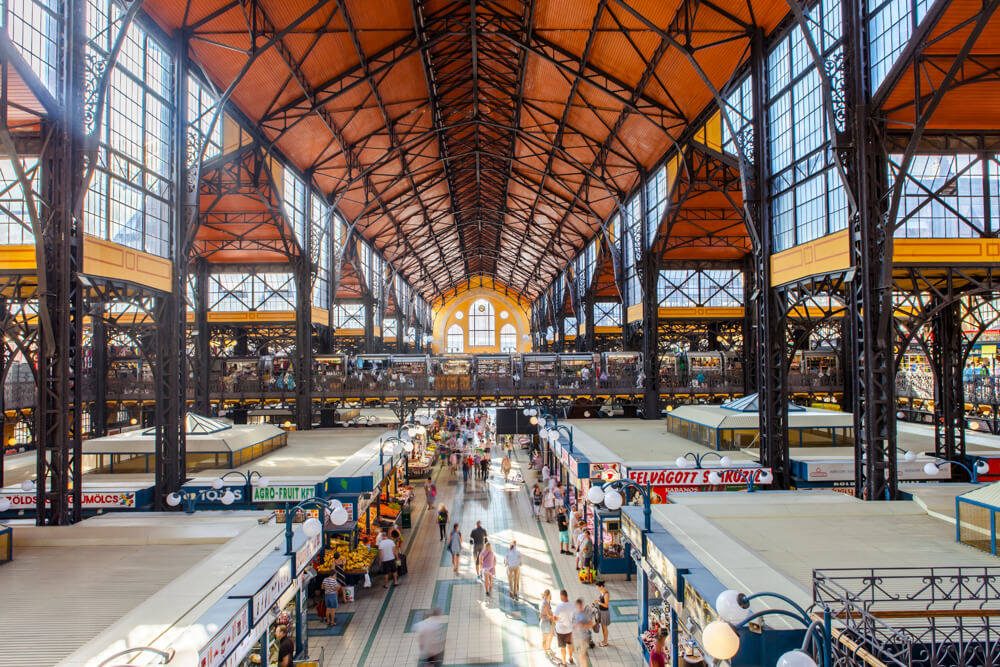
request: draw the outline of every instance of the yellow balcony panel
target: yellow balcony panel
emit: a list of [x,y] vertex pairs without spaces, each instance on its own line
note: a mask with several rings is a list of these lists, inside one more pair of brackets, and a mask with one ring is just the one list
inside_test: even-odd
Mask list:
[[775,254],[770,257],[771,267],[771,286],[783,285],[810,276],[849,269],[851,260],[849,230],[843,231],[814,240]]
[[975,264],[1000,264],[1000,239],[963,239],[927,238],[898,238],[893,240],[893,264],[909,264],[920,265],[937,264],[952,265]]
[[36,268],[35,253],[35,245],[0,245],[0,269],[7,272],[34,272]]
[[659,319],[738,319],[744,316],[744,307],[659,307],[658,312]]

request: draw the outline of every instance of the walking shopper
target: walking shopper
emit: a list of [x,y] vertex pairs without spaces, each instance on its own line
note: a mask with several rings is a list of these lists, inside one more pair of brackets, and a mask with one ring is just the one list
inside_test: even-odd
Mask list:
[[509,480],[509,476],[511,469],[511,461],[509,457],[503,457],[501,464],[501,470],[506,484]]
[[566,590],[560,590],[560,604],[556,606],[554,611],[555,619],[555,631],[560,651],[560,657],[563,665],[567,665],[573,661],[573,645],[572,640],[574,605],[569,602],[568,594]]
[[446,634],[446,626],[442,618],[440,609],[435,607],[428,612],[423,620],[413,626],[417,634],[420,656],[420,665],[430,667],[440,667],[443,662]]
[[583,599],[577,599],[576,601],[572,619],[573,623],[572,627],[573,649],[575,656],[576,664],[580,667],[587,667],[588,663],[587,652],[590,641],[590,629],[593,625],[591,614],[584,608]]
[[398,548],[394,540],[386,536],[377,544],[381,559],[381,565],[382,571],[385,575],[385,581],[384,588],[389,588],[390,576],[394,585],[398,585],[398,569],[397,562],[399,558],[399,553]]
[[542,594],[539,610],[540,625],[540,629],[542,636],[542,647],[548,659],[551,655],[551,644],[554,632],[555,617],[552,610],[551,599],[551,590],[545,589]]
[[545,512],[546,522],[552,522],[553,514],[556,508],[555,497],[551,488],[546,488],[543,498],[543,505]]
[[443,503],[439,508],[437,518],[439,529],[440,538],[439,541],[444,541],[446,534],[446,527],[448,522],[449,514],[447,509]]
[[597,608],[597,622],[601,627],[603,639],[599,646],[608,647],[608,629],[610,621],[610,594],[607,589],[605,581],[600,580],[596,583],[599,593],[599,597],[594,602]]
[[477,571],[481,570],[485,592],[487,596],[491,596],[495,575],[496,561],[496,557],[491,544],[486,543],[482,551],[477,558]]
[[667,667],[667,656],[665,648],[665,644],[667,637],[667,633],[662,630],[656,635],[653,648],[650,652],[649,667]]
[[453,569],[456,574],[458,573],[461,553],[462,549],[462,537],[457,523],[454,523],[452,532],[449,537],[448,549],[452,556]]
[[335,573],[332,573],[323,580],[322,587],[324,593],[325,615],[325,621],[328,626],[333,627],[337,625],[335,618],[335,614],[338,607],[338,593],[340,586]]
[[521,554],[517,548],[516,540],[512,540],[505,562],[507,568],[510,597],[513,599],[517,599],[519,593],[520,569],[522,562]]
[[463,457],[462,468],[463,483],[467,484],[469,480],[470,468],[470,457]]
[[434,500],[436,493],[436,487],[431,479],[427,479],[424,484],[424,489],[427,509],[430,510],[433,508]]
[[476,527],[470,532],[470,537],[473,547],[473,555],[476,566],[477,578],[480,574],[479,556],[487,543],[487,533],[481,524],[481,521],[476,521]]
[[539,518],[542,502],[542,494],[537,484],[533,488],[531,501],[533,517],[537,522]]
[[480,463],[480,474],[483,481],[487,481],[489,477],[490,458],[488,452],[482,459]]
[[578,557],[580,565],[578,569],[590,568],[593,556],[593,543],[591,539],[589,530],[585,530]]
[[563,554],[572,555],[569,544],[568,522],[564,512],[560,511],[557,517],[557,525],[559,537],[560,549],[560,553]]

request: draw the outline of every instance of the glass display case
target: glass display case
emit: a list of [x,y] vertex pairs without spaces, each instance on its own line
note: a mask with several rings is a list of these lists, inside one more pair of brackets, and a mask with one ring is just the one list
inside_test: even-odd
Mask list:
[[603,575],[610,574],[625,574],[627,566],[625,548],[625,542],[621,524],[622,519],[620,510],[613,511],[607,510],[597,510],[595,518],[596,537],[595,542],[595,553],[598,573]]

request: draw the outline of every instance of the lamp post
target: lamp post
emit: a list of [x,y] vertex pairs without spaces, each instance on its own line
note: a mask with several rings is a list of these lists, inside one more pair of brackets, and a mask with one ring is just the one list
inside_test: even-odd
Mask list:
[[167,495],[165,502],[170,507],[176,507],[183,502],[185,503],[184,511],[189,514],[193,514],[195,510],[195,503],[197,499],[197,493],[193,491],[182,491],[174,492]]
[[[707,654],[718,660],[729,660],[739,651],[740,641],[737,631],[745,627],[754,620],[771,615],[785,616],[801,623],[807,628],[801,648],[787,652],[778,659],[777,667],[818,667],[809,650],[817,634],[822,643],[820,647],[820,666],[832,667],[832,614],[828,607],[822,606],[823,620],[815,620],[798,604],[786,596],[770,592],[757,593],[749,596],[734,590],[726,590],[717,597],[715,607],[721,619],[710,623],[702,630],[702,645]],[[768,609],[752,613],[748,607],[753,599],[771,598],[780,600],[792,609]]]
[[409,483],[409,468],[408,464],[409,458],[409,454],[414,450],[414,446],[412,440],[404,440],[403,438],[395,436],[390,437],[380,441],[380,448],[379,452],[380,468],[384,467],[384,445],[387,443],[401,443],[406,456],[405,459],[405,475],[407,483]]
[[598,505],[603,503],[607,508],[613,511],[620,509],[626,499],[618,489],[636,489],[642,497],[644,502],[643,508],[644,518],[644,532],[649,533],[651,529],[651,496],[649,483],[644,487],[629,479],[619,479],[600,486],[591,487],[587,495],[587,499],[591,504]]
[[972,484],[978,484],[978,475],[988,473],[989,469],[989,463],[982,459],[974,460],[974,463],[970,466],[958,461],[939,459],[932,462],[928,462],[924,467],[924,472],[930,476],[935,476],[939,474],[943,465],[949,465],[958,466],[969,473]]
[[[253,490],[254,487],[265,487],[269,486],[269,479],[261,473],[253,470],[246,472],[234,470],[225,473],[219,477],[212,481],[212,487],[217,490],[221,489],[225,486],[225,481],[228,477],[233,476],[239,477],[244,483],[244,502],[248,503],[252,500]],[[221,499],[222,503],[226,505],[231,505],[235,500],[235,496],[231,490],[227,490],[223,495]]]
[[703,468],[703,463],[708,457],[713,456],[719,460],[719,465],[723,467],[728,467],[732,465],[732,461],[728,456],[720,454],[715,451],[709,451],[702,453],[689,452],[675,459],[675,465],[679,468],[687,468],[692,460],[697,469]]
[[[734,468],[729,471],[738,475],[747,485],[747,491],[751,493],[755,491],[754,481],[752,476],[746,471],[741,468]],[[713,485],[719,485],[723,483],[722,477],[718,471],[711,471],[708,477],[709,483]],[[765,469],[761,475],[761,483],[766,484],[771,481],[771,474]]]

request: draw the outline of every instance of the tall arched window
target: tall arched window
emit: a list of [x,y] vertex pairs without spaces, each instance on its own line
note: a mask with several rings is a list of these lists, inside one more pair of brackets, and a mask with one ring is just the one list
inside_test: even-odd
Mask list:
[[464,332],[461,326],[457,324],[453,324],[447,331],[446,350],[447,353],[462,353],[464,350]]
[[500,338],[500,352],[517,353],[517,335],[515,327],[509,323],[501,327],[499,336]]
[[484,299],[478,299],[471,306],[469,312],[469,347],[492,347],[496,346],[495,333],[495,313],[492,305]]

